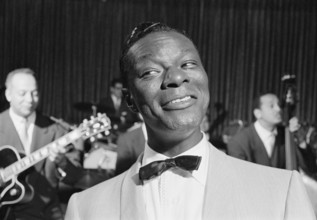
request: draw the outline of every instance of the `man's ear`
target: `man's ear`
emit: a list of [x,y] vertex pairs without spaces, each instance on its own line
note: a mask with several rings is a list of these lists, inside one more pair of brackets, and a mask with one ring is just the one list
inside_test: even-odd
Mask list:
[[261,117],[261,113],[260,109],[254,109],[253,112],[254,116],[256,119],[260,119]]
[[11,100],[11,94],[9,90],[7,88],[5,91],[5,95],[8,102],[12,101]]
[[135,105],[134,99],[132,95],[128,90],[127,88],[123,88],[122,91],[123,96],[130,110],[136,113],[140,112],[139,111],[137,108],[136,103]]

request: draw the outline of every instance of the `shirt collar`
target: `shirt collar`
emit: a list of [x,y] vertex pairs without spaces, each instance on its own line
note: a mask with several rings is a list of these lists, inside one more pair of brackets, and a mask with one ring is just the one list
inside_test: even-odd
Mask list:
[[143,133],[146,143],[147,143],[148,136],[147,133],[146,127],[144,122],[142,122],[141,127]]
[[27,119],[15,113],[11,107],[9,110],[9,114],[12,120],[16,122],[21,123],[25,121],[26,119],[28,123],[29,124],[34,124],[36,116],[36,113],[35,112],[31,113],[31,114]]
[[[194,146],[186,151],[174,157],[185,155],[189,155],[200,156],[202,157],[202,159],[198,170],[194,170],[191,175],[199,182],[203,185],[207,184],[206,183],[208,167],[209,155],[208,151],[209,143],[206,138],[206,135],[202,132],[203,136],[199,143],[198,143]],[[166,156],[155,151],[151,148],[149,146],[146,141],[144,153],[142,161],[142,166],[146,165],[152,162],[160,160],[165,160],[170,158]]]
[[121,102],[121,98],[119,98],[113,94],[111,94],[111,97],[114,102]]
[[261,125],[259,121],[256,121],[254,124],[254,126],[258,134],[264,139],[268,138],[269,137],[273,134],[276,136],[277,135],[277,131],[276,127],[273,131],[270,131],[266,129]]

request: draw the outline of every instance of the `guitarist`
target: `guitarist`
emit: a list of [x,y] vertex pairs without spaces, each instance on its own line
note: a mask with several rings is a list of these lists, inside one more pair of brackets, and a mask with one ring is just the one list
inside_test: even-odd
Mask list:
[[[281,125],[282,121],[282,111],[278,97],[274,94],[269,92],[267,93],[263,93],[255,99],[253,111],[256,121],[246,128],[237,133],[231,140],[228,145],[228,154],[241,159],[268,166],[285,169],[286,168],[284,127]],[[301,145],[296,148],[297,169],[299,167],[307,173],[311,174],[316,173],[317,169],[313,150],[308,146],[303,146]],[[300,126],[296,117],[292,117],[289,122],[289,128],[290,132],[296,132]]]
[[[15,69],[7,75],[5,96],[10,104],[10,108],[0,114],[0,146],[9,145],[13,147],[22,155],[26,155],[52,142],[66,133],[63,128],[45,116],[36,111],[39,100],[39,95],[37,83],[33,70],[27,68]],[[66,152],[66,150],[55,150],[50,153],[48,159],[41,161],[18,176],[22,183],[22,177],[26,176],[24,184],[28,197],[27,202],[0,206],[0,210],[1,214],[0,219],[38,220],[49,219],[59,220],[63,219],[63,213],[57,195],[57,187],[60,180],[68,184],[74,183],[79,177],[81,161],[79,151],[73,150]],[[12,163],[12,158],[7,158],[2,154],[0,160],[3,168]],[[4,164],[7,160],[9,164]]]

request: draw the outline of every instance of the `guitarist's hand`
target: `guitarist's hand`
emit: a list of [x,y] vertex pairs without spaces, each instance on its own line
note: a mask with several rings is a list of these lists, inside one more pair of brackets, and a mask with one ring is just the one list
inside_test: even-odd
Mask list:
[[59,148],[61,149],[55,148],[51,148],[50,150],[50,154],[49,159],[53,162],[57,164],[61,164],[66,162],[67,159],[66,158],[65,154],[67,151],[67,149],[65,148]]

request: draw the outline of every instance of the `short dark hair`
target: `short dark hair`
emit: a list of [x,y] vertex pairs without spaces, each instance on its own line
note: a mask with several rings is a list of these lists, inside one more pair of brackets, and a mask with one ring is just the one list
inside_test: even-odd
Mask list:
[[260,109],[261,107],[261,98],[264,96],[269,94],[276,95],[274,92],[270,91],[261,91],[263,92],[259,92],[254,99],[252,104],[252,108],[253,110],[256,109]]
[[121,83],[119,84],[123,84],[121,79],[119,78],[116,78],[112,79],[111,83],[111,87],[115,87],[117,85],[115,84]]
[[169,26],[163,23],[157,22],[144,22],[137,25],[128,36],[124,42],[122,47],[120,61],[120,70],[124,86],[128,86],[129,76],[128,72],[132,70],[133,64],[130,56],[128,56],[128,53],[131,47],[138,41],[146,36],[151,33],[158,32],[176,32],[181,34],[185,36],[190,40],[192,41],[190,37],[184,32],[186,31],[181,31],[177,29],[169,27]]

